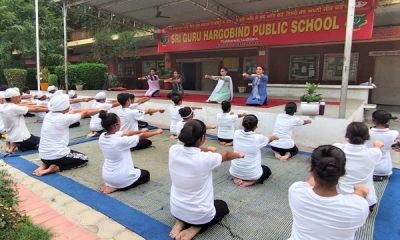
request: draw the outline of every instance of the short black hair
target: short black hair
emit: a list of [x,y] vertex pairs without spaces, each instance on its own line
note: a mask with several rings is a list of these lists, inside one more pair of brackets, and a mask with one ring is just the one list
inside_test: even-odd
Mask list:
[[117,96],[117,100],[121,106],[125,106],[126,102],[130,99],[130,94],[128,93],[119,93]]
[[285,105],[285,110],[286,114],[290,115],[294,115],[295,112],[297,112],[297,107],[296,103],[292,102],[290,102]]
[[346,155],[340,148],[330,145],[322,145],[313,150],[311,157],[311,171],[313,174],[315,181],[324,186],[330,187],[338,184],[339,178],[345,174]]
[[228,101],[224,101],[221,103],[221,107],[224,113],[228,113],[231,109],[231,103]]
[[180,109],[179,108],[179,113],[181,117],[185,119],[186,118],[190,117],[193,113],[192,109],[189,107],[184,107]]
[[370,137],[369,132],[367,125],[361,122],[352,122],[347,126],[346,133],[345,137],[348,139],[351,144],[364,144],[365,141],[369,140]]
[[258,124],[258,119],[255,115],[251,114],[247,115],[243,118],[242,125],[244,128],[245,132],[253,131],[257,126]]
[[135,95],[133,93],[129,93],[129,97],[131,100],[132,101],[136,100],[135,99]]
[[394,118],[393,117],[392,114],[384,110],[377,110],[373,112],[372,117],[373,122],[383,125],[385,125],[387,127],[390,120]]
[[174,103],[175,105],[179,104],[182,100],[182,98],[180,94],[173,94],[171,98],[171,99]]

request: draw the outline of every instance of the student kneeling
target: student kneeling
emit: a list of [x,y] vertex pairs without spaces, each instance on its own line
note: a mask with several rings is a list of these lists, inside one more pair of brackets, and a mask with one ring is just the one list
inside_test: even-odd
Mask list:
[[163,133],[161,129],[155,131],[149,132],[147,130],[143,131],[133,131],[131,130],[119,131],[121,122],[118,116],[113,113],[106,113],[105,111],[101,111],[99,115],[102,126],[107,132],[100,134],[99,142],[100,148],[105,158],[102,170],[102,176],[104,183],[100,188],[99,191],[108,194],[118,190],[127,190],[150,181],[150,173],[146,170],[135,168],[132,159],[130,149],[136,147],[141,140],[146,139],[152,136]]
[[72,150],[68,148],[69,138],[69,126],[74,123],[85,117],[89,117],[98,113],[98,109],[86,109],[76,110],[70,113],[69,112],[70,105],[69,100],[69,96],[65,94],[59,94],[53,96],[48,105],[49,112],[45,117],[43,121],[39,146],[39,156],[42,161],[42,166],[35,170],[33,174],[40,176],[51,173],[58,172],[69,169],[80,167],[88,163],[88,159],[85,154]]

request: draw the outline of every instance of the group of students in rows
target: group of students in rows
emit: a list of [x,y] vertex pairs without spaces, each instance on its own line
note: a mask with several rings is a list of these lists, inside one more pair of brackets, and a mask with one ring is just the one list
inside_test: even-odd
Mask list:
[[[220,221],[229,211],[227,203],[221,200],[214,200],[212,171],[224,161],[232,161],[229,171],[235,185],[245,187],[263,183],[271,174],[271,170],[261,162],[261,149],[270,144],[278,160],[286,160],[295,155],[298,150],[291,136],[294,127],[310,123],[310,120],[302,120],[294,116],[297,108],[295,103],[286,104],[284,113],[278,115],[272,136],[267,137],[255,132],[259,123],[257,116],[250,114],[235,114],[230,111],[230,102],[221,103],[222,113],[217,115],[218,141],[225,146],[233,145],[233,151],[216,152],[214,147],[204,147],[207,128],[206,124],[194,118],[194,109],[182,106],[182,97],[175,94],[172,98],[174,105],[170,107],[171,119],[171,135],[179,140],[169,150],[169,171],[172,183],[170,197],[171,214],[177,219],[169,235],[176,239],[190,239]],[[103,184],[100,188],[101,192],[106,193],[133,188],[150,180],[150,173],[146,170],[136,168],[132,160],[131,151],[146,148],[152,144],[148,138],[162,133],[161,129],[150,131],[146,129],[139,129],[139,122],[145,114],[163,113],[163,109],[139,110],[133,96],[128,93],[119,93],[116,101],[106,102],[105,92],[96,93],[93,109],[71,109],[71,103],[77,103],[67,95],[60,92],[51,96],[47,106],[21,104],[21,94],[16,89],[10,88],[4,92],[5,104],[0,105],[0,113],[7,135],[7,141],[14,143],[22,150],[32,148],[37,143],[42,164],[34,173],[38,176],[82,166],[88,163],[87,155],[68,148],[69,138],[69,127],[83,118],[92,117],[91,122],[100,120],[101,130],[95,131],[99,135],[99,145],[104,157],[102,172]],[[379,110],[373,113],[374,128],[369,129],[364,123],[354,122],[348,125],[345,137],[347,143],[321,146],[314,150],[311,156],[311,178],[306,182],[296,182],[289,189],[289,204],[294,218],[291,239],[353,239],[356,230],[362,226],[377,200],[372,179],[383,180],[391,175],[390,147],[398,136],[398,132],[389,129],[387,124],[392,117],[387,111]],[[30,134],[25,124],[24,117],[29,112],[47,112],[43,120],[40,139]],[[122,106],[116,113],[109,112],[110,105],[99,107],[100,103]],[[235,122],[242,117],[242,129],[235,131]],[[181,116],[180,120],[176,115],[176,111]]]

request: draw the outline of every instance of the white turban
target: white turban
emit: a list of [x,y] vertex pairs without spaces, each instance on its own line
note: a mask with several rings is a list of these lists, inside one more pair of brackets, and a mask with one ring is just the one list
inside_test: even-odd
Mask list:
[[48,86],[47,90],[48,92],[58,90],[56,89],[58,88],[53,85],[49,86]]
[[49,111],[56,112],[60,112],[65,110],[69,108],[70,106],[69,100],[69,96],[66,94],[57,94],[52,97],[48,104],[48,107]]
[[6,98],[10,98],[18,96],[20,96],[20,92],[18,91],[14,88],[7,88],[4,94],[5,99]]
[[45,96],[46,96],[43,92],[39,91],[36,95],[35,98],[39,99]]
[[75,97],[76,93],[74,90],[70,90],[68,93],[69,97],[71,98]]
[[99,92],[95,95],[95,99],[98,100],[102,99],[106,99],[106,93],[104,92]]

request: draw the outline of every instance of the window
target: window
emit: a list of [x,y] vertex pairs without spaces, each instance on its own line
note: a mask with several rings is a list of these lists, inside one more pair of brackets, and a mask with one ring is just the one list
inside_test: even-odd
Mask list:
[[[344,58],[342,53],[334,53],[332,54],[324,54],[324,59],[323,80],[340,80],[342,79],[342,75]],[[350,63],[350,69],[349,80],[351,81],[355,81],[357,76],[357,70],[359,55],[358,53],[352,53]]]
[[144,60],[142,63],[142,73],[143,75],[147,75],[150,71],[151,68],[156,68],[156,62],[153,60]]
[[118,76],[123,76],[124,74],[124,64],[125,63],[121,62],[119,64],[118,62],[117,68],[117,72]]
[[292,80],[318,80],[319,68],[319,55],[295,55],[290,57],[289,75],[289,79]]
[[133,76],[135,74],[134,71],[134,64],[132,63],[129,63],[125,64],[125,76]]
[[253,57],[244,57],[243,62],[243,68],[245,73],[251,74],[255,73],[257,65],[256,57],[255,56]]

